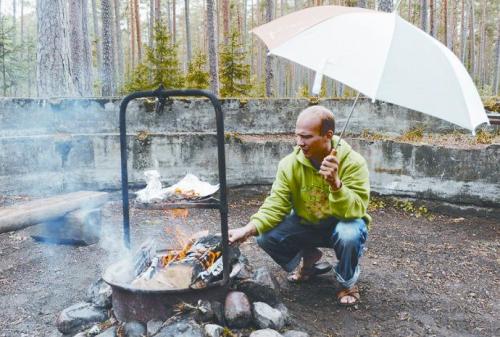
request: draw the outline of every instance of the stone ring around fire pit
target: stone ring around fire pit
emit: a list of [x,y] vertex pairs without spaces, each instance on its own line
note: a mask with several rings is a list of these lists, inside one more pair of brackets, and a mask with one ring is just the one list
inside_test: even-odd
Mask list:
[[244,259],[241,255],[238,247],[229,246],[230,281],[225,284],[222,280],[222,258],[220,240],[220,236],[209,235],[187,245],[181,250],[174,253],[154,250],[155,254],[147,254],[144,250],[139,252],[140,262],[128,259],[122,260],[108,267],[103,275],[103,280],[111,286],[113,311],[117,319],[125,322],[135,320],[145,322],[153,319],[164,320],[173,315],[175,306],[180,302],[192,303],[201,299],[223,301],[229,289],[231,280],[237,272],[240,257]]

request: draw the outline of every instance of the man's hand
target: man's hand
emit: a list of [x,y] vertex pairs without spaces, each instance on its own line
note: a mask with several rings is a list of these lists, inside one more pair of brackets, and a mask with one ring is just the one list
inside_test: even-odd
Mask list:
[[328,183],[333,190],[337,190],[341,188],[342,184],[338,175],[338,170],[339,162],[336,156],[336,150],[332,150],[331,154],[325,157],[321,165],[319,172]]
[[249,222],[246,226],[234,229],[229,230],[228,234],[229,236],[229,242],[230,244],[237,243],[242,243],[246,241],[249,237],[257,234],[257,230],[254,224],[250,223]]

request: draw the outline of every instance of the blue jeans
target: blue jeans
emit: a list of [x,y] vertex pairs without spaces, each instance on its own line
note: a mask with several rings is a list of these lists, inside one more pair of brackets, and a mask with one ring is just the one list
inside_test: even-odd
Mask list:
[[334,249],[338,262],[334,270],[338,282],[345,288],[350,288],[357,282],[360,272],[358,262],[363,253],[368,234],[366,225],[363,219],[357,219],[346,221],[340,221],[334,218],[324,219],[319,225],[301,224],[301,220],[296,214],[290,214],[279,225],[267,232],[257,237],[257,243],[267,253],[284,269],[289,272],[295,269],[300,262],[304,249],[319,247]]

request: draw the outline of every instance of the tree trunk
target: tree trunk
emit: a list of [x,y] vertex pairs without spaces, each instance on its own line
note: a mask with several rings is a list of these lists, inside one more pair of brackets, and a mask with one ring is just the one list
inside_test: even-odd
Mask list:
[[[278,70],[277,79],[278,96],[281,97],[285,97],[286,95],[286,61],[283,59],[277,59],[276,62]],[[280,0],[280,16],[284,16],[285,14],[285,0]]]
[[130,0],[129,4],[130,18],[130,43],[131,57],[131,61],[130,61],[132,68],[132,72],[135,67],[137,63],[136,53],[135,42],[136,33],[135,20],[134,5],[133,7],[134,0]]
[[412,19],[413,13],[413,4],[412,0],[408,0],[408,21],[411,23],[413,23],[413,17]]
[[37,72],[37,94],[41,97],[70,96],[74,94],[74,88],[72,83],[70,54],[68,36],[69,34],[65,15],[64,0],[37,0]]
[[388,12],[392,12],[394,7],[394,5],[393,0],[378,0],[378,9],[379,11]]
[[173,44],[176,44],[176,0],[172,0],[172,38]]
[[155,6],[154,11],[155,24],[161,24],[161,0],[155,0],[154,3]]
[[244,47],[246,51],[247,49],[247,36],[248,32],[247,23],[247,15],[248,15],[247,11],[247,7],[248,3],[247,0],[243,0],[243,8],[242,27],[242,32],[241,36],[243,48]]
[[358,0],[357,5],[357,7],[364,8],[368,7],[367,6],[367,0]]
[[150,0],[149,3],[150,7],[148,27],[148,44],[149,48],[153,48],[153,44],[154,16],[154,0]]
[[229,25],[230,27],[229,19],[230,21],[229,14],[229,0],[222,0],[222,9],[223,29],[223,40],[225,44],[228,42],[229,32]]
[[207,0],[207,26],[208,30],[207,34],[208,38],[209,61],[210,83],[211,90],[214,94],[218,96],[219,94],[218,65],[217,56],[217,48],[215,38],[216,30],[215,32],[214,7],[214,0]]
[[138,4],[139,0],[133,0],[133,3],[134,7],[133,7],[135,23],[136,37],[137,48],[138,62],[140,62],[142,58],[142,38],[140,20],[140,15],[139,6]]
[[428,5],[427,0],[421,0],[421,29],[426,32],[428,32],[428,13],[427,8],[428,10]]
[[[271,56],[267,55],[269,50],[266,47],[266,97],[271,97],[272,95],[272,87],[271,85],[273,76],[272,71],[272,60]],[[270,22],[272,19],[272,15],[274,10],[273,7],[273,0],[266,0],[266,22]]]
[[478,63],[479,83],[480,87],[484,87],[486,80],[486,59],[485,61],[486,47],[487,36],[486,29],[487,20],[486,17],[486,9],[487,5],[486,0],[483,0],[481,5],[482,9],[481,14],[481,22],[480,41],[479,48]]
[[96,57],[96,62],[97,74],[100,74],[101,70],[102,55],[101,46],[101,41],[100,39],[101,35],[99,27],[99,22],[98,18],[96,0],[92,0],[92,9],[93,31],[94,35],[93,44],[95,45]]
[[476,80],[477,73],[475,55],[475,21],[474,4],[473,0],[471,0],[470,5],[471,10],[470,11],[469,20],[470,18],[469,25],[470,39],[469,58],[469,62],[470,66],[469,70],[472,78]]
[[461,24],[460,49],[460,56],[461,62],[465,65],[466,58],[467,36],[467,22],[465,0],[462,0],[462,7]]
[[445,43],[444,44],[450,49],[451,49],[450,46],[448,31],[448,21],[449,15],[448,8],[448,4],[447,0],[443,0],[443,19],[444,35],[444,39]]
[[102,49],[103,53],[102,76],[102,96],[112,96],[115,92],[115,85],[113,76],[115,71],[113,49],[112,19],[113,15],[112,16],[111,0],[101,0],[102,29]]
[[170,0],[166,0],[166,9],[167,23],[167,27],[170,35],[172,35],[173,27],[172,28],[171,11]]
[[190,6],[189,4],[189,0],[185,0],[185,20],[186,40],[186,48],[187,64],[191,63],[192,55],[191,42],[190,25],[190,21],[189,10]]
[[90,59],[91,58],[87,27],[87,0],[69,0],[69,24],[70,32],[69,37],[72,68],[72,78],[76,93],[80,96],[92,96],[92,81]]
[[497,34],[496,40],[495,57],[494,79],[493,84],[493,94],[498,97],[499,93],[500,71],[500,20],[498,21]]
[[16,27],[16,0],[12,0],[13,17],[12,18],[13,22],[12,27],[12,39],[13,45],[16,45],[16,40],[17,36]]
[[123,83],[124,70],[123,47],[120,20],[121,16],[120,5],[120,0],[114,0],[114,10],[115,17],[114,21],[115,25],[115,53],[117,61],[117,80],[119,86]]
[[429,0],[429,13],[430,29],[430,33],[433,37],[435,32],[434,27],[434,0]]
[[22,46],[24,42],[24,0],[21,0],[21,8],[20,25],[20,40]]

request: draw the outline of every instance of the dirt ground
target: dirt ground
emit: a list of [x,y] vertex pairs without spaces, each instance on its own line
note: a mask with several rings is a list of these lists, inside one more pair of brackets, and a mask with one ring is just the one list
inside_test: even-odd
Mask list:
[[[347,309],[336,305],[335,294],[339,287],[331,273],[301,285],[287,285],[286,276],[256,245],[254,239],[241,247],[254,267],[267,266],[277,277],[281,286],[281,294],[294,320],[294,328],[307,331],[314,336],[500,336],[500,259],[498,253],[500,246],[500,226],[498,218],[482,218],[466,214],[454,215],[427,213],[425,208],[419,209],[410,203],[377,198],[371,208],[374,221],[368,240],[368,250],[362,260],[362,272],[360,283],[362,302],[355,308]],[[30,237],[30,228],[14,232],[0,234],[0,330],[0,336],[60,336],[53,323],[61,310],[83,299],[87,287],[100,276],[105,267],[124,254],[121,244],[121,202],[115,201],[104,208],[103,237],[98,244],[85,247],[60,246],[36,243]],[[131,213],[133,246],[154,235],[170,246],[179,245],[170,238],[173,233],[186,234],[201,229],[217,230],[220,225],[218,212],[206,210],[191,211],[187,218],[176,216],[170,212],[133,209]],[[229,227],[242,226],[262,203],[268,188],[247,187],[230,190]],[[324,259],[334,261],[333,251],[324,250]],[[13,201],[4,198],[0,207]]]

